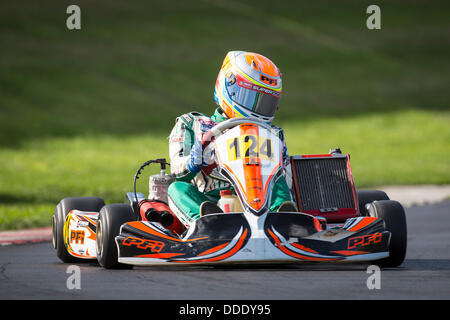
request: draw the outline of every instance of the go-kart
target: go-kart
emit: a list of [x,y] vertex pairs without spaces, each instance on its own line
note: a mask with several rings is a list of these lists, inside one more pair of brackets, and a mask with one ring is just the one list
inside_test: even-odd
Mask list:
[[[53,245],[59,258],[64,262],[75,262],[81,259],[97,259],[100,265],[106,268],[124,268],[134,266],[205,264],[256,264],[318,262],[368,262],[384,267],[397,267],[404,261],[406,250],[406,221],[404,209],[399,202],[390,200],[384,192],[376,190],[356,190],[352,174],[349,155],[336,148],[325,154],[290,156],[290,165],[285,166],[282,155],[282,144],[277,131],[271,126],[252,118],[236,118],[219,123],[204,135],[203,144],[205,149],[213,147],[215,151],[215,164],[203,168],[204,174],[218,173],[221,178],[231,183],[242,205],[243,212],[213,213],[201,217],[189,225],[176,215],[165,201],[148,199],[141,193],[136,192],[136,182],[143,168],[151,163],[160,163],[163,177],[166,163],[164,159],[148,161],[139,168],[134,180],[134,192],[127,192],[126,203],[105,204],[102,198],[94,197],[65,198],[59,203],[52,218],[53,234]],[[292,174],[292,196],[300,212],[273,212],[269,211],[272,188],[275,181],[283,174]]]

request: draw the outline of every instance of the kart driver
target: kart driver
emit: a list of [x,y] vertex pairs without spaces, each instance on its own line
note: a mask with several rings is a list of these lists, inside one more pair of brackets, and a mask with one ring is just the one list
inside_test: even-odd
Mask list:
[[[241,51],[231,51],[226,55],[216,81],[214,95],[218,107],[211,117],[197,112],[191,112],[178,117],[169,137],[170,142],[169,151],[170,155],[171,171],[176,181],[171,184],[168,189],[169,206],[181,220],[188,225],[201,216],[222,211],[216,204],[220,197],[220,190],[231,189],[230,183],[217,178],[216,168],[208,177],[201,171],[202,167],[206,166],[211,162],[203,148],[201,143],[203,135],[218,123],[231,118],[242,117],[254,117],[271,124],[277,109],[282,87],[281,75],[280,71],[272,61],[259,54]],[[270,211],[298,211],[292,199],[285,175],[281,175],[273,186]],[[279,131],[280,138],[283,144],[283,160],[285,167],[289,165],[288,154],[282,129],[271,125]],[[254,86],[249,89],[249,84]]]

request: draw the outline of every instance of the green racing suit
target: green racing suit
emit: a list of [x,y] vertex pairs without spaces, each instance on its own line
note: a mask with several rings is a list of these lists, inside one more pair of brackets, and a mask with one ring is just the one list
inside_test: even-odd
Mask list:
[[[201,113],[195,112],[191,112],[178,117],[169,137],[169,151],[171,167],[171,173],[175,178],[175,182],[171,183],[168,189],[168,198],[170,207],[185,225],[189,225],[194,221],[199,218],[199,209],[202,202],[209,201],[216,203],[220,197],[220,190],[229,189],[233,189],[230,183],[218,178],[217,168],[208,176],[201,171],[197,173],[189,171],[188,162],[190,159],[190,152],[192,147],[196,141],[200,141],[205,133],[211,129],[214,125],[227,119],[221,112],[221,108],[217,108],[213,116],[209,117]],[[285,174],[280,176],[273,187],[270,208],[271,211],[276,211],[280,205],[287,201],[292,201],[291,193],[288,184],[290,179],[289,170],[285,170]],[[283,132],[280,128],[273,126],[279,130],[280,135],[283,145],[283,159],[285,168],[289,167],[288,155]]]

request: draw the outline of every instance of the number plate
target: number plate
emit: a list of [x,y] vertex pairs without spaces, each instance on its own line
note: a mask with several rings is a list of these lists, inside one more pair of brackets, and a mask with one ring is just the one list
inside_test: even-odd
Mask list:
[[242,136],[233,138],[227,140],[228,152],[228,161],[232,161],[241,160],[244,158],[257,158],[259,157],[264,160],[274,161],[274,158],[272,150],[272,140],[254,135],[242,135]]

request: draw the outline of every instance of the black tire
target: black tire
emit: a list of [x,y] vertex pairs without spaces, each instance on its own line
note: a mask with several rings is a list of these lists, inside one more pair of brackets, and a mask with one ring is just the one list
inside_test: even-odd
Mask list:
[[388,196],[384,191],[378,190],[359,190],[357,191],[358,203],[361,216],[369,216],[369,213],[367,209],[366,210],[366,205],[374,201],[386,200],[390,200]]
[[130,205],[124,204],[110,204],[103,207],[100,212],[98,221],[96,238],[97,242],[97,260],[101,266],[107,269],[121,269],[132,268],[132,265],[122,264],[118,262],[118,252],[115,237],[120,233],[120,228],[124,223],[137,220],[136,219],[135,215]]
[[389,257],[373,262],[380,267],[397,267],[402,264],[405,258],[407,246],[407,228],[405,211],[403,207],[399,202],[390,200],[383,200],[381,201],[376,201],[370,204],[369,211],[370,216],[380,218],[384,220],[386,228],[386,230],[391,232],[391,237],[389,247]]
[[105,204],[103,199],[98,197],[73,197],[71,198],[66,198],[60,201],[56,207],[54,214],[52,217],[52,242],[57,256],[62,262],[67,263],[80,262],[85,260],[73,256],[68,252],[64,243],[63,232],[65,220],[69,212],[75,209],[85,211],[99,212],[100,210]]

